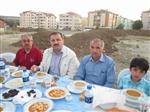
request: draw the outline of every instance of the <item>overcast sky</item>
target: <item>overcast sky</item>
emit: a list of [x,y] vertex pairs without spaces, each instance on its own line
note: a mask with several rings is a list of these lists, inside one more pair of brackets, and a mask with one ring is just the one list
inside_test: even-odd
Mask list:
[[20,13],[24,11],[30,10],[37,11],[52,13],[56,15],[57,16],[62,13],[65,13],[69,11],[75,12],[79,14],[83,17],[87,17],[88,16],[88,12],[91,11],[102,9],[106,9],[129,19],[135,20],[140,19],[140,18],[142,11],[144,11],[150,9],[150,0],[0,0],[0,15],[13,16],[19,16]]

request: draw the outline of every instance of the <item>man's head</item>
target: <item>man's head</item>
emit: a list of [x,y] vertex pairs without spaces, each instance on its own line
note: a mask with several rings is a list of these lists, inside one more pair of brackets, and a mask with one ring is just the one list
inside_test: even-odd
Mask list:
[[136,58],[132,59],[132,60],[130,64],[130,70],[132,75],[132,79],[137,82],[146,74],[149,68],[149,64],[147,60],[143,58]]
[[51,47],[52,47],[54,52],[59,52],[62,48],[64,44],[64,35],[63,37],[62,33],[58,32],[54,32],[49,35],[50,39],[50,41]]
[[104,41],[100,39],[95,38],[97,39],[93,39],[90,43],[90,52],[92,57],[95,61],[99,59],[101,55],[104,50]]
[[21,41],[22,45],[25,50],[30,50],[32,48],[33,44],[33,39],[31,35],[22,35],[21,37]]

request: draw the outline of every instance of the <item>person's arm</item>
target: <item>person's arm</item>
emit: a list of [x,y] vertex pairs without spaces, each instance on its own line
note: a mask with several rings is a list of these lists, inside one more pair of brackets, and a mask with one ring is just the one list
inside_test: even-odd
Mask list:
[[76,55],[71,59],[70,60],[68,67],[69,65],[68,70],[68,72],[67,73],[69,77],[69,78],[73,79],[73,78],[77,72],[77,70],[79,66],[79,62],[76,56]]
[[116,80],[115,69],[115,65],[113,61],[109,64],[111,65],[108,67],[107,74],[107,78],[106,82],[104,86],[108,87],[112,87]]
[[76,74],[74,78],[76,80],[84,80],[85,76],[85,66],[83,60],[80,62],[80,65]]
[[42,60],[43,54],[41,50],[39,48],[37,59],[37,65],[39,66]]
[[117,86],[118,89],[123,89],[123,78],[121,78],[118,83]]

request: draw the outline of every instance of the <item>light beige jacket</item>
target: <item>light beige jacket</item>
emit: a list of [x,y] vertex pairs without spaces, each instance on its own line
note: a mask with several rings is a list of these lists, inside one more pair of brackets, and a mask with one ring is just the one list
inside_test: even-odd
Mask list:
[[[60,62],[60,72],[61,76],[69,75],[67,76],[72,79],[73,79],[73,78],[77,71],[78,65],[79,67],[79,62],[75,53],[69,48],[65,46],[63,46],[63,55]],[[44,52],[42,61],[39,67],[40,69],[40,71],[48,72],[50,65],[51,62],[53,49],[51,48],[49,48],[44,51]]]

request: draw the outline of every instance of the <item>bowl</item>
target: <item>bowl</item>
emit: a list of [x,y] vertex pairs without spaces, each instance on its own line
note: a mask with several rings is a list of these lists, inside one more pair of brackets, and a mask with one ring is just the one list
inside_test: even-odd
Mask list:
[[143,94],[139,91],[135,89],[127,89],[125,92],[127,98],[135,100],[138,100],[142,95]]
[[111,109],[115,107],[116,107],[117,103],[113,102],[111,103],[106,103],[98,105],[103,109],[106,110]]
[[81,80],[76,80],[78,81],[74,81],[73,84],[72,84],[75,89],[80,89],[80,90],[85,88],[86,86],[86,82]]

